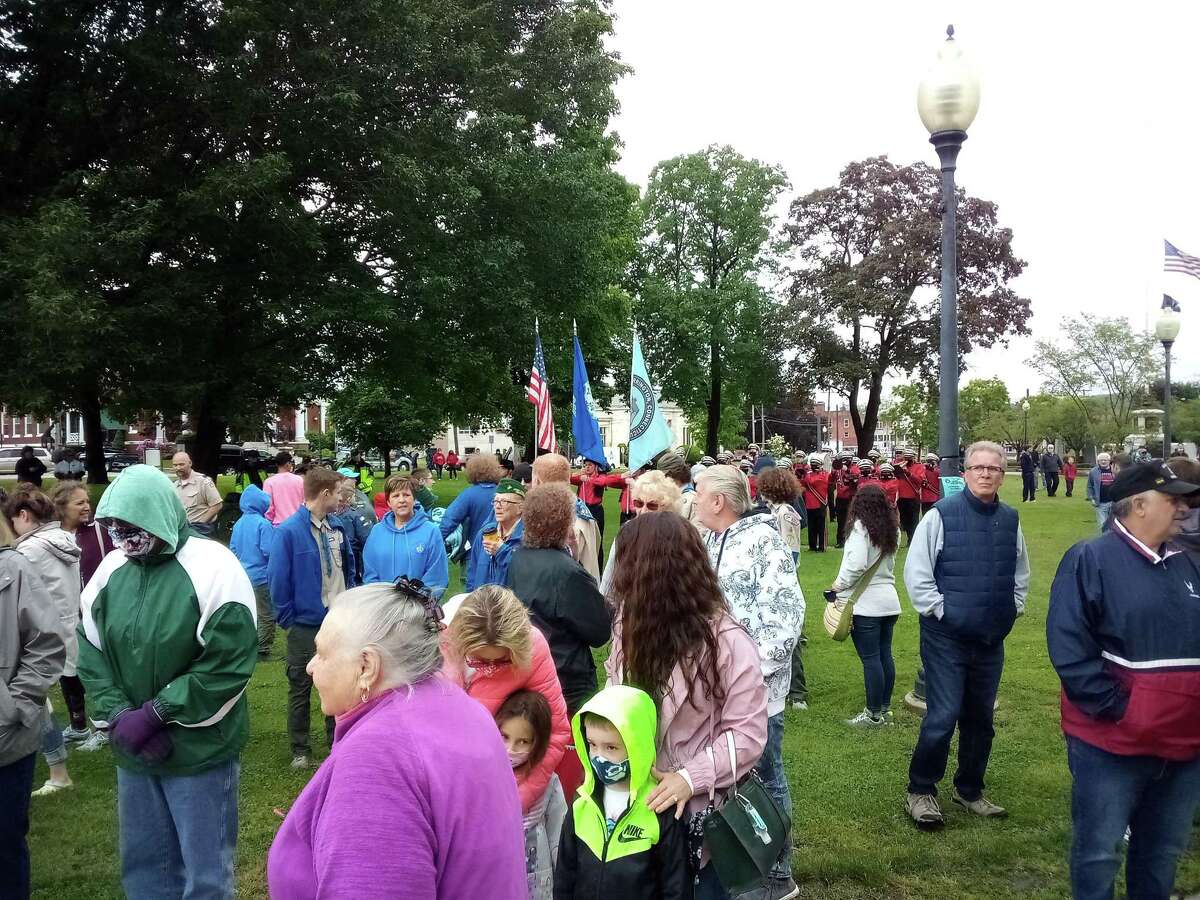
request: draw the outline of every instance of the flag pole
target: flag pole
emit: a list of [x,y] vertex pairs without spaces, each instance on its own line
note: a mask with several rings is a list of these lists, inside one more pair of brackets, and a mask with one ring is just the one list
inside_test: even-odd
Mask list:
[[[534,410],[532,436],[531,443],[531,463],[537,459],[538,449],[538,409],[535,404]],[[535,341],[540,340],[540,326],[538,317],[535,314]]]

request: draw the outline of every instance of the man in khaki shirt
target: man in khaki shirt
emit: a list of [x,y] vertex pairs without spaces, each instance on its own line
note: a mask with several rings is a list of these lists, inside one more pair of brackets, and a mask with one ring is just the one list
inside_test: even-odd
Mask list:
[[174,485],[184,507],[189,523],[195,531],[207,536],[213,533],[216,519],[222,507],[222,500],[212,479],[206,475],[195,471],[192,467],[192,460],[187,452],[179,452],[174,455],[172,463],[177,479]]

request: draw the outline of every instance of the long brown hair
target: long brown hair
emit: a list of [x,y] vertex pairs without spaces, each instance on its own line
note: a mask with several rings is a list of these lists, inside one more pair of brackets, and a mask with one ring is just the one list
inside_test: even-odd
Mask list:
[[703,698],[722,704],[727,696],[718,667],[717,620],[728,607],[707,553],[694,526],[672,511],[641,514],[620,529],[616,543],[617,560],[612,592],[620,616],[622,660],[625,683],[643,689],[659,704],[671,688],[672,674],[678,666],[688,687],[688,702],[699,709],[695,692],[699,683]]
[[544,758],[548,750],[552,731],[552,714],[548,701],[541,693],[530,690],[519,690],[509,695],[497,711],[494,718],[497,726],[502,726],[507,721],[514,718],[523,718],[529,723],[534,734],[534,739],[526,765],[531,769],[535,768]]
[[898,547],[898,537],[899,519],[898,510],[891,506],[883,489],[876,484],[868,484],[859,488],[851,502],[848,514],[851,527],[855,521],[862,522],[872,544],[879,548],[884,555],[894,554]]

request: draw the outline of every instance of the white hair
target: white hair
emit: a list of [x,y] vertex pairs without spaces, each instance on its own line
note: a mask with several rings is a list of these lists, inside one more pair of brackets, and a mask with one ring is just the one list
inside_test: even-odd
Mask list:
[[354,588],[337,595],[330,608],[337,611],[339,636],[346,649],[355,654],[367,648],[374,648],[381,657],[381,684],[388,688],[414,684],[439,671],[442,665],[438,630],[428,617],[422,604],[401,593],[391,583],[377,583]]
[[1102,459],[1111,461],[1112,456],[1108,451],[1103,451],[1097,454],[1096,459],[1098,464]]
[[680,513],[682,493],[677,483],[660,471],[653,470],[644,474],[633,482],[632,493],[634,499],[657,501],[666,509],[673,512]]
[[712,491],[724,497],[732,510],[739,516],[745,514],[751,507],[751,502],[748,477],[737,468],[727,465],[717,465],[704,470],[695,477],[697,485],[707,483]]
[[1002,446],[997,443],[985,440],[972,443],[967,449],[965,453],[964,460],[965,465],[970,463],[972,456],[978,453],[990,453],[995,455],[1000,459],[1003,465],[1006,458],[1005,452]]

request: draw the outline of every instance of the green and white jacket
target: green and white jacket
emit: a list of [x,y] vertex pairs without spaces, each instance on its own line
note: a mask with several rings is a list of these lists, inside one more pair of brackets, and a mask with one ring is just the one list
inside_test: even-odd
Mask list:
[[144,559],[128,558],[119,549],[107,555],[82,594],[78,670],[90,699],[95,722],[102,727],[118,713],[152,700],[173,742],[173,752],[163,764],[150,766],[113,748],[119,767],[145,774],[184,775],[197,773],[239,754],[248,736],[248,712],[244,692],[257,660],[255,600],[251,584],[237,558],[223,545],[191,534],[181,503],[166,476],[154,468],[140,465],[127,468],[102,497],[96,519],[117,518],[144,529],[164,540],[160,551]]

